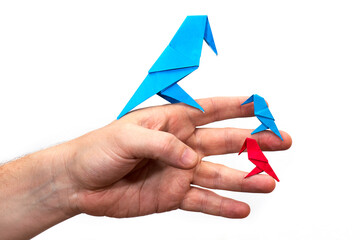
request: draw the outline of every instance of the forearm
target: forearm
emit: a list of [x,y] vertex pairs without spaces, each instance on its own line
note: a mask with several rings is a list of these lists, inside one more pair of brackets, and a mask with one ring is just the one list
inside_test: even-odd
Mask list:
[[35,153],[34,153],[0,167],[0,235],[2,240],[11,239],[28,239],[36,235],[50,227],[75,215],[77,213],[71,207],[71,199],[75,194],[71,187],[66,171],[66,161],[74,155],[70,144],[63,144]]

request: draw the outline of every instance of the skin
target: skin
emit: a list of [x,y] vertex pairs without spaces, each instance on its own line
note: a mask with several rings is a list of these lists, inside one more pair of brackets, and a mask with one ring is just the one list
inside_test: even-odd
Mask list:
[[284,141],[280,140],[273,132],[267,131],[251,135],[252,130],[233,128],[213,128],[199,127],[213,122],[227,119],[253,116],[253,104],[240,106],[248,97],[220,97],[197,100],[206,112],[181,104],[174,104],[148,108],[134,111],[104,127],[73,140],[29,155],[0,167],[0,215],[5,217],[0,217],[0,234],[3,239],[28,239],[58,223],[81,213],[99,216],[106,216],[119,218],[140,216],[179,209],[198,212],[230,218],[245,218],[251,211],[246,203],[220,196],[211,191],[199,187],[242,192],[269,193],[275,188],[275,182],[270,176],[263,174],[244,179],[246,172],[202,160],[206,156],[234,153],[239,151],[246,137],[251,137],[256,139],[262,150],[273,151],[288,149],[291,145],[291,137],[281,130]]

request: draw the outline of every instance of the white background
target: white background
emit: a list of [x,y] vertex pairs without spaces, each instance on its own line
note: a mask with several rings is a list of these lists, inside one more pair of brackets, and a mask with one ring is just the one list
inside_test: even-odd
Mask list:
[[[359,239],[359,155],[359,116],[360,42],[360,5],[358,1],[194,1],[63,1],[0,1],[0,163],[76,137],[113,121],[146,75],[148,70],[166,46],[186,16],[207,13],[219,53],[217,57],[204,44],[200,68],[179,84],[195,98],[259,94],[267,100],[279,128],[290,133],[293,139],[293,147],[287,151],[265,153],[281,181],[272,194],[253,194],[218,191],[218,193],[249,203],[253,211],[248,218],[240,220],[227,219],[189,212],[177,211],[129,219],[114,219],[81,215],[60,224],[39,235],[35,239],[261,239]],[[245,156],[238,157],[236,153],[207,159],[247,171],[252,169]],[[260,123],[254,118],[219,122],[212,125],[223,127],[256,128]],[[164,100],[156,96],[140,106],[164,104]]]

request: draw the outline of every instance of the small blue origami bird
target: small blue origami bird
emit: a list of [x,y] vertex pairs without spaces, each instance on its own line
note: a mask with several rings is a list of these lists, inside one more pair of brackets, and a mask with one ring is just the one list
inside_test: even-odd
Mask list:
[[181,102],[204,111],[202,107],[176,83],[181,80],[199,67],[201,52],[204,39],[212,50],[217,54],[216,48],[212,33],[207,16],[204,16],[188,16],[184,21],[169,44],[151,68],[146,77],[117,118],[119,119],[134,108],[152,96],[157,94],[171,103],[176,103]]
[[249,103],[254,102],[254,114],[259,120],[262,124],[251,133],[252,134],[253,134],[269,129],[273,131],[282,141],[283,139],[275,123],[275,120],[270,111],[266,103],[264,98],[256,94],[255,94],[250,97],[243,103],[240,105],[244,105]]

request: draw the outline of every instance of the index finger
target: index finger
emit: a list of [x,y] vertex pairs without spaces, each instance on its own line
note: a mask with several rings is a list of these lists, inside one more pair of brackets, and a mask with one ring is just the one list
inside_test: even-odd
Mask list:
[[192,109],[188,111],[188,115],[192,122],[195,126],[199,126],[214,122],[233,118],[244,117],[250,117],[254,116],[254,109],[253,104],[248,104],[241,106],[241,105],[248,97],[217,97],[195,100],[203,107],[204,111],[203,113],[197,109]]

